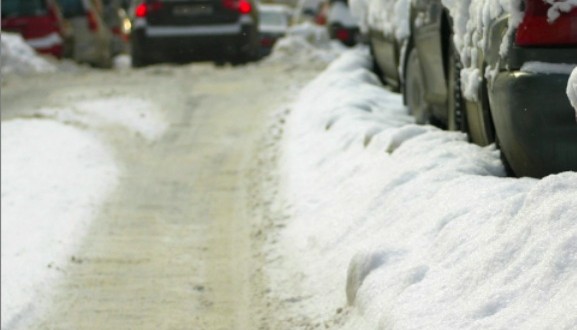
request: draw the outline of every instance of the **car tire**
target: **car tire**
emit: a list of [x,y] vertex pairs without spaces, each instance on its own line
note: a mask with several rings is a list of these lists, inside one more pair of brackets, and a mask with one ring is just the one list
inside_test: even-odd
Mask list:
[[461,75],[462,64],[458,53],[454,44],[452,34],[450,37],[450,45],[448,51],[448,84],[447,113],[447,129],[451,131],[458,131],[467,132],[467,120],[465,116],[464,100],[463,99],[461,87]]
[[501,146],[501,144],[498,137],[496,135],[495,140],[496,147],[500,150],[499,151],[500,159],[503,164],[506,176],[511,177],[515,177],[516,175],[509,161],[507,156]]
[[411,45],[409,45],[406,65],[403,90],[404,99],[409,111],[415,118],[415,122],[418,124],[425,124],[429,122],[430,112],[429,106],[425,100],[425,79],[422,73],[421,64],[417,50]]
[[131,64],[133,68],[138,68],[146,66],[150,64],[144,57],[144,52],[142,48],[137,42],[133,42],[131,46]]
[[383,77],[384,77],[383,71],[381,69],[377,62],[373,44],[369,39],[368,45],[369,43],[369,48],[371,56],[372,64],[372,70],[377,76],[383,85],[386,85],[386,83]]

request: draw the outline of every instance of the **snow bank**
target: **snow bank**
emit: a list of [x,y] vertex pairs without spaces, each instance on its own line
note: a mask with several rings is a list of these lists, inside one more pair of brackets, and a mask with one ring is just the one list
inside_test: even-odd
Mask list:
[[445,132],[431,126],[416,126],[402,103],[401,96],[383,90],[378,80],[369,70],[371,63],[367,49],[357,49],[346,53],[302,92],[287,122],[281,166],[286,179],[283,185],[294,217],[281,232],[279,243],[292,273],[282,275],[271,273],[272,278],[297,278],[306,298],[298,304],[313,306],[320,321],[328,319],[348,301],[358,313],[345,326],[351,329],[392,328],[396,329],[577,328],[577,283],[577,202],[574,197],[577,192],[577,172],[549,176],[541,180],[506,178],[495,146],[481,147],[468,143],[465,135],[457,132]]
[[2,122],[2,295],[2,329],[9,328],[28,318],[49,300],[50,290],[64,269],[91,222],[109,193],[113,190],[118,180],[119,170],[110,150],[100,141],[102,135],[90,131],[100,133],[111,128],[119,128],[149,141],[160,138],[168,125],[154,104],[145,100],[123,96],[92,98],[82,91],[78,92],[71,90],[59,96],[67,103],[63,108],[43,108],[34,113],[34,119],[21,119]]
[[359,21],[360,27],[363,32],[367,32],[369,28],[380,31],[385,35],[395,36],[400,41],[406,39],[410,33],[409,14],[410,16],[410,0],[351,0],[350,5],[352,13]]
[[9,33],[3,31],[1,34],[0,71],[3,75],[13,73],[43,73],[56,71],[57,67],[43,58],[37,55],[36,51],[29,46],[19,34]]
[[326,27],[320,26],[308,22],[288,28],[287,36],[277,41],[273,49],[272,55],[268,57],[265,61],[280,62],[290,61],[294,63],[315,62],[326,65],[339,56],[345,49],[347,48],[338,42],[330,40]]
[[1,235],[2,291],[2,329],[10,328],[29,313],[33,313],[46,299],[47,290],[62,273],[62,269],[70,257],[71,252],[81,240],[89,225],[107,195],[115,186],[118,176],[118,170],[109,150],[92,134],[54,121],[34,119],[5,121],[1,123],[2,155],[1,211],[2,225]]

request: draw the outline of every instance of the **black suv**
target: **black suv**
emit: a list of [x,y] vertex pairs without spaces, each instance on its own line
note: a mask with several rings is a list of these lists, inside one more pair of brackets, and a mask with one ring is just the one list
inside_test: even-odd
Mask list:
[[131,41],[132,63],[133,67],[139,67],[157,62],[170,61],[194,61],[210,60],[218,62],[244,63],[257,58],[259,49],[258,26],[258,8],[252,0],[138,0],[132,5],[132,26]]

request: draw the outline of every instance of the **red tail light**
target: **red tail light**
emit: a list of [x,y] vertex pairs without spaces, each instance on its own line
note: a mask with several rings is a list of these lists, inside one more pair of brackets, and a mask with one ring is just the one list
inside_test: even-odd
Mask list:
[[157,11],[161,9],[162,7],[162,2],[158,0],[151,3],[142,3],[135,8],[135,16],[140,18],[144,18],[145,17],[151,12]]
[[98,23],[95,15],[94,12],[90,11],[89,11],[87,16],[88,26],[91,31],[97,31],[98,29]]
[[136,7],[135,10],[135,16],[141,18],[146,17],[147,15],[147,5],[144,3],[142,3]]
[[344,42],[348,41],[350,38],[350,34],[348,30],[341,28],[339,28],[336,32],[336,38]]
[[222,3],[224,8],[237,11],[242,14],[247,14],[251,12],[252,11],[252,7],[251,3],[247,0],[223,0]]
[[548,22],[548,12],[551,6],[543,0],[524,0],[524,17],[517,29],[515,41],[518,46],[570,46],[577,45],[577,7],[566,13],[561,12],[561,16],[552,22]]
[[252,6],[250,2],[245,0],[240,0],[238,5],[238,9],[241,14],[247,14],[251,12],[252,10]]

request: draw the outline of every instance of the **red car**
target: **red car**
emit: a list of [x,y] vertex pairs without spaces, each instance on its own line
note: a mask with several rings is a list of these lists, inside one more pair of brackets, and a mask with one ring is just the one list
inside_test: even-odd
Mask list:
[[31,47],[44,54],[48,54],[60,58],[70,55],[72,40],[72,32],[69,25],[63,18],[59,7],[54,0],[2,0],[1,4],[2,16],[1,26],[3,31],[19,33]]

